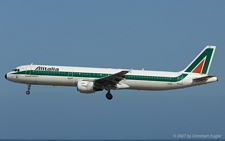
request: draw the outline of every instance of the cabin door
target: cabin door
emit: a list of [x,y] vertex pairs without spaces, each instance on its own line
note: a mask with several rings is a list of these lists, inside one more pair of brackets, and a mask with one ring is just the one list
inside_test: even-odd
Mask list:
[[31,67],[27,67],[26,70],[25,76],[28,77],[32,76],[31,75],[31,70],[32,72]]
[[68,79],[73,79],[73,69],[69,69],[68,72]]
[[177,84],[179,85],[183,85],[183,75],[182,75],[178,77],[178,81]]

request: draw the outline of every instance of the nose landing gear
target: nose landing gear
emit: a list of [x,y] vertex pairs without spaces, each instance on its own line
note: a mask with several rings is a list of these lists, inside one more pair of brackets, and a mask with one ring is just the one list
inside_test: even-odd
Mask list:
[[28,90],[26,92],[27,95],[31,94],[30,93],[31,84],[28,84]]

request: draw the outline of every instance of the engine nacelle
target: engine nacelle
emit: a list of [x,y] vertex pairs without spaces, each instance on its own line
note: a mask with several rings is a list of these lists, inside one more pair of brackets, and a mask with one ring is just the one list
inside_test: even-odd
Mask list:
[[84,93],[88,94],[93,93],[95,92],[94,87],[94,83],[89,81],[78,81],[77,84],[77,89],[80,93]]

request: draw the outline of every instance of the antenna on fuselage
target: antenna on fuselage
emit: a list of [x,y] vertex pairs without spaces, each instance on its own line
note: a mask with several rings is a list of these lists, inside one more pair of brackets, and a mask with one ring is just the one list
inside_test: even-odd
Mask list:
[[33,63],[30,64],[33,65]]

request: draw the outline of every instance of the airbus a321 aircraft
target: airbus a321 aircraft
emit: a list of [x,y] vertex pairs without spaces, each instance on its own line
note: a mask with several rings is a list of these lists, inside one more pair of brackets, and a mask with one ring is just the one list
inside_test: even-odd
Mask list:
[[83,67],[56,66],[44,65],[25,65],[17,67],[5,75],[5,78],[10,81],[19,83],[28,84],[28,89],[25,94],[30,94],[31,85],[42,85],[65,86],[75,86],[79,92],[87,94],[95,93],[97,91],[107,90],[106,98],[110,101],[113,97],[109,90],[125,89],[142,90],[167,90],[183,88],[199,85],[205,84],[213,82],[218,81],[217,77],[209,75],[208,74],[213,57],[215,52],[216,46],[206,46],[202,51],[184,70],[176,72],[156,71],[126,69],[97,68]]

